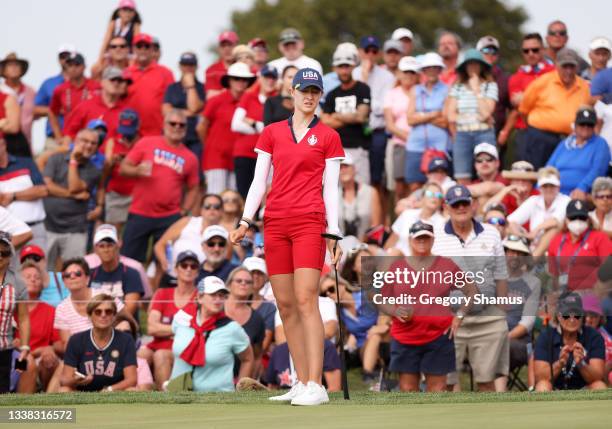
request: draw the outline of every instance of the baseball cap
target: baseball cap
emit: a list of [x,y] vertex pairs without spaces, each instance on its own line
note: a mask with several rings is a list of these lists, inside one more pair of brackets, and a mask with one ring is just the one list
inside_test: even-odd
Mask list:
[[132,84],[133,83],[132,74],[130,70],[126,68],[127,69],[123,69],[121,77],[130,84]]
[[110,67],[105,68],[102,74],[102,79],[105,80],[109,80],[119,78],[123,78],[123,74],[121,69],[118,68],[113,66],[108,66]]
[[153,43],[153,37],[150,35],[146,33],[140,33],[133,37],[132,45],[137,45],[138,43],[142,43],[150,45],[154,44]]
[[204,243],[214,237],[220,237],[227,241],[229,237],[228,231],[223,227],[219,225],[211,225],[206,228],[203,233],[202,240]]
[[474,149],[474,157],[482,153],[485,153],[491,156],[496,159],[499,159],[498,151],[494,145],[489,143],[479,143]]
[[440,170],[444,170],[447,174],[449,171],[449,164],[447,160],[443,158],[435,158],[430,161],[430,162],[428,166],[428,173],[435,172],[433,171]]
[[565,48],[560,50],[557,54],[556,60],[557,64],[562,66],[565,65],[571,65],[578,66],[579,61],[577,53],[571,49]]
[[180,57],[179,64],[184,65],[188,65],[197,66],[198,62],[196,54],[192,52],[184,52]]
[[223,31],[218,37],[218,43],[220,44],[224,42],[229,42],[233,44],[237,44],[239,42],[239,38],[236,32],[232,31]]
[[608,50],[612,52],[612,44],[608,38],[604,37],[596,37],[590,42],[589,47],[590,50],[593,51],[597,49],[603,48]]
[[127,8],[135,10],[136,9],[136,5],[134,1],[135,0],[120,0],[118,6],[116,7],[121,8]]
[[181,252],[177,255],[176,262],[177,265],[182,262],[189,259],[196,261],[199,265],[201,263],[200,259],[196,253],[194,251],[190,250],[185,250]]
[[266,77],[270,77],[276,79],[278,79],[278,72],[276,68],[275,67],[268,64],[265,64],[260,70],[260,75]]
[[85,60],[83,56],[79,53],[75,52],[71,52],[69,57],[68,57],[66,61],[73,64],[79,65],[83,65],[85,64]]
[[116,243],[118,242],[118,237],[117,230],[114,225],[108,224],[102,224],[96,229],[93,240],[93,244],[95,245],[104,240],[110,240]]
[[317,70],[310,68],[304,68],[297,71],[295,75],[291,86],[295,89],[302,91],[312,86],[316,87],[323,91],[323,80],[321,74]]
[[357,63],[357,55],[351,50],[343,48],[337,47],[333,55],[332,64],[334,66],[346,65],[355,66]]
[[87,124],[87,129],[91,129],[95,130],[99,128],[103,128],[105,132],[109,130],[108,129],[106,122],[101,119],[98,118],[90,120]]
[[559,296],[557,304],[557,312],[563,315],[566,315],[571,313],[581,315],[584,313],[581,296],[575,292],[565,292]]
[[267,275],[267,268],[265,260],[261,258],[257,257],[248,257],[244,259],[243,264],[249,271],[249,272],[254,271],[259,271]]
[[553,167],[546,167],[538,170],[538,179],[537,184],[539,188],[545,185],[551,185],[555,186],[560,187],[559,173],[557,169]]
[[575,121],[575,125],[588,125],[595,126],[597,122],[597,117],[596,113],[594,109],[588,107],[584,107],[579,109],[576,114]]
[[393,31],[391,38],[391,39],[396,40],[400,40],[404,38],[408,38],[412,40],[414,37],[412,31],[404,27],[400,27]]
[[470,191],[465,186],[461,185],[455,185],[448,189],[445,198],[445,202],[449,205],[453,205],[459,202],[465,201],[466,202],[472,202],[472,197]]
[[229,291],[226,287],[224,282],[219,278],[215,276],[208,276],[203,279],[198,283],[197,288],[199,294],[213,294],[219,291],[224,291],[228,293]]
[[512,164],[510,170],[506,170],[502,171],[502,177],[512,180],[512,179],[527,180],[537,181],[537,174],[533,165],[527,161],[521,160],[523,161],[517,161]]
[[476,46],[476,49],[480,51],[484,48],[492,46],[499,50],[500,49],[500,45],[498,40],[495,37],[488,35],[479,39]]
[[373,47],[377,49],[380,49],[380,44],[379,39],[372,35],[367,35],[369,36],[363,36],[360,40],[360,48],[365,49],[369,47]]
[[59,46],[57,51],[58,55],[64,53],[72,53],[76,52],[76,47],[72,44],[64,43]]
[[420,69],[420,65],[418,61],[415,57],[410,56],[406,56],[401,58],[398,65],[398,69],[403,72],[409,71],[413,72],[418,73]]
[[129,137],[136,135],[138,131],[140,123],[139,117],[136,111],[130,108],[126,108],[120,113],[119,118],[117,130],[118,133],[124,136]]
[[353,159],[349,153],[345,153],[345,157],[341,160],[341,165],[349,165],[351,166],[355,164]]
[[583,308],[584,312],[594,313],[600,316],[604,316],[600,302],[597,296],[592,294],[587,294],[582,297],[583,304]]
[[263,47],[267,49],[267,42],[262,38],[252,38],[248,43],[248,45],[251,49],[258,46]]
[[444,63],[440,55],[434,52],[429,52],[425,54],[420,58],[420,65],[421,69],[428,67],[438,67],[445,68]]
[[24,247],[23,247],[21,251],[19,256],[20,258],[20,262],[23,262],[24,259],[29,256],[35,255],[40,257],[43,258],[45,257],[45,253],[42,248],[36,245],[28,245]]
[[568,204],[566,208],[566,218],[570,220],[577,218],[588,218],[589,212],[586,204],[584,201],[576,199],[572,199]]
[[282,44],[293,43],[298,41],[302,39],[301,33],[296,29],[294,28],[284,28],[286,29],[282,30],[279,36],[279,42]]
[[511,234],[506,237],[502,242],[502,244],[505,248],[519,252],[527,254],[532,254],[528,246],[528,243],[526,238],[516,235]]
[[383,46],[383,52],[386,52],[394,50],[402,54],[404,53],[404,49],[402,43],[398,40],[391,39],[386,41],[385,42]]
[[409,230],[409,238],[416,238],[422,236],[427,236],[434,237],[434,230],[432,225],[428,223],[419,220],[412,225]]

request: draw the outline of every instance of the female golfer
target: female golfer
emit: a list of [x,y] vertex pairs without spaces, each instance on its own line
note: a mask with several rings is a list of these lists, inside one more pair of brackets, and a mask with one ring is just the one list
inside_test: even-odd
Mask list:
[[266,261],[272,286],[285,331],[290,352],[297,374],[298,381],[288,393],[269,399],[277,401],[291,401],[291,405],[318,405],[329,401],[325,388],[321,385],[324,344],[324,330],[318,307],[319,279],[325,256],[325,241],[321,234],[327,233],[336,237],[327,242],[334,264],[339,260],[341,253],[339,246],[334,253],[339,236],[338,217],[338,190],[340,161],[345,157],[340,138],[335,131],[321,123],[315,113],[323,91],[322,77],[316,70],[306,68],[298,70],[294,77],[291,92],[294,103],[294,113],[288,120],[274,123],[264,128],[255,149],[258,154],[254,178],[249,190],[242,219],[230,238],[235,245],[244,237],[266,190],[266,182],[272,162],[274,171],[271,189],[266,199],[264,222],[264,237]]

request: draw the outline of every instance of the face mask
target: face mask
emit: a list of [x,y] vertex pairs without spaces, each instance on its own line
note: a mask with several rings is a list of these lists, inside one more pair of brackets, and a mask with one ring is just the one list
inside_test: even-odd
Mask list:
[[567,222],[568,228],[571,233],[577,236],[581,235],[583,232],[587,230],[588,226],[588,222],[583,220],[575,220]]

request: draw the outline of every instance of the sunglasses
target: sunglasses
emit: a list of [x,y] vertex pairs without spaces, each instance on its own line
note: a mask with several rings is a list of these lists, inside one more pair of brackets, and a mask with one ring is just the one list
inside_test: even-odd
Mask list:
[[573,216],[572,218],[568,217],[569,222],[570,221],[579,220],[584,221],[588,221],[588,216]]
[[475,161],[475,163],[479,164],[482,163],[490,163],[494,161],[494,158],[488,157],[480,157],[482,158],[477,158]]
[[197,263],[193,263],[181,262],[179,265],[179,267],[185,270],[189,269],[196,270],[200,267],[199,266]]
[[129,7],[123,7],[119,9],[119,10],[123,11],[127,11],[134,12],[134,9],[133,9]]
[[230,77],[230,80],[242,82],[249,82],[251,80],[250,78],[236,77]]
[[120,77],[115,77],[117,78],[113,78],[109,80],[113,83],[122,83],[126,81],[124,79]]
[[64,60],[65,60],[71,56],[71,53],[69,52],[63,52],[59,54],[59,59]]
[[213,248],[216,247],[222,248],[226,246],[226,242],[224,241],[209,241],[207,242],[206,243],[207,247]]
[[21,260],[22,263],[29,260],[33,260],[35,262],[39,262],[43,259],[41,256],[37,255],[29,255],[25,257]]
[[326,296],[328,295],[336,292],[336,288],[333,286],[328,288],[323,291],[322,292],[322,296]]
[[110,44],[109,47],[109,49],[123,49],[127,48],[127,44]]
[[510,234],[512,235],[509,235],[505,238],[509,241],[513,241],[514,242],[519,241],[526,245],[529,245],[529,240],[525,237],[520,236]]
[[600,194],[595,196],[595,199],[609,200],[612,199],[612,194]]
[[522,51],[525,54],[533,53],[535,54],[540,52],[540,48],[523,48]]
[[186,127],[186,122],[180,122],[170,121],[165,122],[172,127],[182,129]]
[[374,48],[367,48],[363,51],[366,53],[378,54],[379,50],[380,49]]
[[252,285],[253,283],[253,281],[252,280],[244,279],[236,279],[232,280],[237,284],[244,285]]
[[93,312],[94,315],[99,317],[103,315],[106,316],[113,316],[115,315],[115,311],[112,309],[95,309]]
[[454,204],[451,204],[451,208],[455,209],[463,207],[469,207],[471,204],[471,202],[465,201],[460,201]]
[[62,278],[65,279],[79,278],[83,276],[84,275],[83,271],[75,271],[73,272],[66,272],[62,273]]
[[441,199],[443,198],[443,194],[440,192],[433,192],[428,190],[424,192],[425,197]]
[[482,49],[481,48],[481,52],[484,54],[491,55],[498,55],[498,49],[494,47],[486,47]]
[[7,258],[11,257],[12,253],[10,250],[2,250],[4,251],[0,251],[0,256],[3,258]]
[[582,127],[590,128],[594,128],[595,126],[595,124],[587,123],[578,123],[575,125]]
[[584,315],[576,314],[565,314],[567,315],[562,315],[562,317],[564,320],[568,320],[571,318],[573,318],[577,320],[581,320],[583,316]]
[[548,35],[551,36],[559,36],[563,37],[567,36],[567,31],[565,30],[561,30],[559,31],[548,31]]
[[494,225],[505,226],[506,224],[506,220],[503,218],[495,217],[493,217],[487,220],[488,225],[489,224]]
[[134,46],[138,49],[143,49],[147,50],[151,48],[152,46],[153,45],[143,43],[139,43]]
[[210,209],[216,210],[220,210],[222,207],[222,205],[218,204],[206,204],[202,206],[204,207],[203,208],[207,210],[212,210]]

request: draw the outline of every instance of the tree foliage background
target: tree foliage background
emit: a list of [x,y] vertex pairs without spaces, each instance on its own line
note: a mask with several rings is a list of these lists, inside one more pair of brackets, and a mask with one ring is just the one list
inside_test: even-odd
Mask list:
[[380,38],[381,42],[389,38],[394,28],[407,27],[415,34],[415,54],[434,50],[437,37],[443,30],[450,30],[460,35],[466,45],[474,46],[479,38],[487,34],[496,37],[501,43],[502,58],[507,65],[515,65],[520,59],[519,51],[522,34],[520,28],[527,18],[526,12],[520,7],[512,7],[500,0],[256,0],[250,10],[242,12],[237,11],[232,13],[232,26],[238,33],[242,41],[247,41],[254,37],[262,37],[267,40],[271,51],[271,59],[278,56],[276,44],[280,31],[287,27],[297,28],[303,35],[306,45],[305,53],[319,60],[325,69],[329,69],[333,52],[337,44],[343,42],[353,42],[357,44],[361,36],[373,34]]

